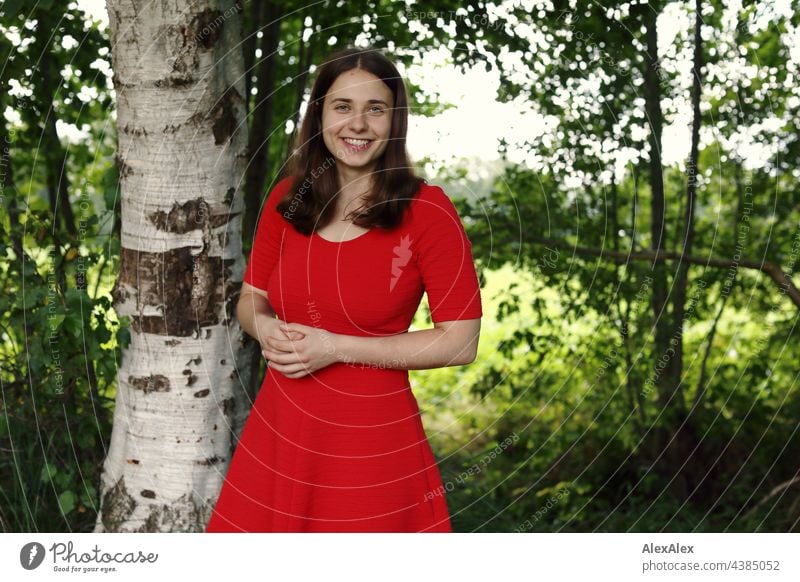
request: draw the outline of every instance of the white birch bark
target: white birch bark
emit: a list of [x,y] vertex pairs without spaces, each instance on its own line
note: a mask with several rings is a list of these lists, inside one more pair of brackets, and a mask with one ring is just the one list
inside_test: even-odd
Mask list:
[[130,316],[131,343],[121,356],[111,444],[103,468],[96,532],[166,531],[203,531],[224,478],[237,436],[251,406],[237,371],[242,335],[234,314],[244,266],[240,237],[243,205],[239,189],[247,161],[247,127],[245,121],[243,64],[240,45],[240,9],[232,0],[180,2],[160,0],[107,0],[117,105],[118,161],[122,198],[122,253],[120,273],[113,292],[117,314]]

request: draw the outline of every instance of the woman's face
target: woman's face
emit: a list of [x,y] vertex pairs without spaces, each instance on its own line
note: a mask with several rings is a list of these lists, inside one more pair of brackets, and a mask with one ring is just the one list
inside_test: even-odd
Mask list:
[[324,98],[322,108],[322,131],[324,143],[337,159],[337,163],[359,172],[370,171],[385,151],[391,131],[392,109],[394,105],[392,92],[379,78],[368,72],[360,69],[352,69],[339,75],[329,89]]

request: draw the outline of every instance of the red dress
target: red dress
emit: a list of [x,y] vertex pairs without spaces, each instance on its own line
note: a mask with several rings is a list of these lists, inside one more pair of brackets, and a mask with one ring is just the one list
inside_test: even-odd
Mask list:
[[[441,476],[421,422],[419,406],[410,386],[407,370],[338,362],[301,378],[291,379],[269,368],[245,425],[206,532],[452,532]],[[471,246],[452,202],[441,188],[423,182],[399,226],[391,230],[373,228],[354,239],[336,244],[316,234],[308,236],[299,233],[275,209],[291,182],[287,177],[272,189],[262,213],[244,281],[267,292],[270,304],[280,319],[317,327],[338,334],[377,336],[407,332],[423,293],[427,292],[433,322],[480,318],[482,310],[478,281],[472,259]]]

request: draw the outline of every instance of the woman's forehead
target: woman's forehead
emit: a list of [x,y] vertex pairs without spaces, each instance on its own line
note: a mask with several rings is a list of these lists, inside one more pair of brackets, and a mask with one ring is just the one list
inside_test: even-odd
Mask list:
[[371,99],[384,99],[392,97],[392,93],[388,86],[379,78],[369,72],[359,69],[352,69],[339,75],[329,89],[326,96],[352,100],[360,100],[367,101]]

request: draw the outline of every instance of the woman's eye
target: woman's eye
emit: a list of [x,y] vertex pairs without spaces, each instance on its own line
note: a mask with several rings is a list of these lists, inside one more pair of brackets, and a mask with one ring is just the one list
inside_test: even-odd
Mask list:
[[[384,113],[384,109],[380,106],[374,105],[369,108],[369,113],[374,114],[380,114]],[[345,104],[340,104],[333,107],[337,111],[349,111],[349,106]]]

